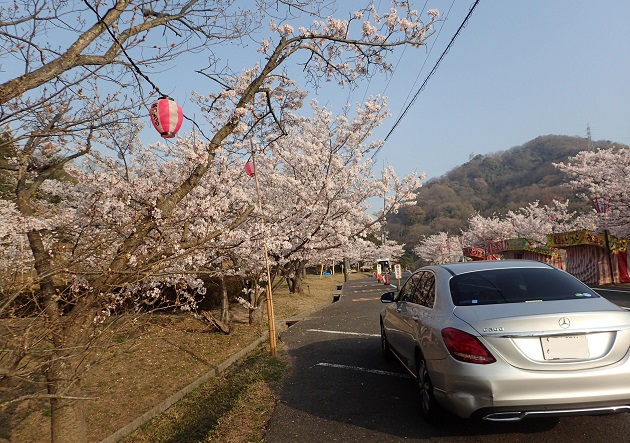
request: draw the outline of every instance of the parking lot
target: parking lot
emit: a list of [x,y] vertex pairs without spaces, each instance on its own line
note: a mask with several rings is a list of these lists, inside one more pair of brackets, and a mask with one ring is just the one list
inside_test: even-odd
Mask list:
[[[286,379],[265,439],[267,443],[322,442],[363,442],[367,443],[416,442],[520,442],[543,441],[553,443],[606,441],[611,442],[625,442],[630,428],[630,414],[589,417],[574,417],[530,420],[517,423],[493,423],[455,419],[440,426],[429,426],[420,417],[416,399],[414,382],[397,361],[386,361],[381,357],[378,314],[382,308],[379,298],[386,287],[371,278],[346,283],[339,301],[290,327],[280,338],[288,347],[293,364],[290,374]],[[630,306],[630,294],[620,293],[620,288],[612,288],[611,296]]]

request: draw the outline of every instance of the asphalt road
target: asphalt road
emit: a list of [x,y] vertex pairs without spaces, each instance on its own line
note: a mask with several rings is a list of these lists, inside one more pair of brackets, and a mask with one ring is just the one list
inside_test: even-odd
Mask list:
[[[382,308],[379,297],[387,288],[373,279],[362,279],[345,283],[341,300],[290,327],[279,337],[288,347],[294,365],[282,386],[279,402],[274,412],[265,436],[265,443],[318,443],[341,442],[345,443],[450,442],[479,442],[506,443],[528,442],[564,443],[597,442],[618,443],[630,441],[630,414],[590,417],[571,417],[529,420],[518,423],[495,423],[453,419],[450,423],[431,427],[420,418],[413,381],[396,361],[386,361],[381,357],[378,314]],[[616,287],[610,292],[598,289],[600,293],[630,307],[630,293],[620,293]]]
[[595,290],[601,295],[611,301],[623,307],[630,309],[630,287],[627,283],[623,285],[609,285],[605,287],[596,287]]

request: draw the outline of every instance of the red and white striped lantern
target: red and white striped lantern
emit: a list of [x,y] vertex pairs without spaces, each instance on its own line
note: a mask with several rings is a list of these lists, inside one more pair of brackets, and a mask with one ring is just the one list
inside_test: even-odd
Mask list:
[[255,174],[255,167],[253,162],[249,161],[245,163],[245,169],[246,173],[250,176],[254,176]]
[[180,106],[175,101],[168,97],[161,97],[150,107],[150,115],[151,121],[156,130],[160,133],[163,138],[173,138],[182,125],[183,119],[183,112]]

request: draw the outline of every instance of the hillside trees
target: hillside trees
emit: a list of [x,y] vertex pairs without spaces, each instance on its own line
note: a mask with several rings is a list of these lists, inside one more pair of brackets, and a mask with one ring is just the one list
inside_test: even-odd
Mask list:
[[[3,32],[0,36],[0,61],[10,76],[0,86],[0,123],[3,134],[3,153],[9,145],[14,154],[1,164],[15,184],[15,203],[3,203],[4,223],[20,233],[29,254],[17,263],[28,270],[26,279],[14,280],[23,286],[2,295],[0,315],[12,314],[15,301],[30,291],[33,296],[27,307],[37,311],[16,342],[3,341],[10,359],[2,361],[2,380],[30,376],[26,372],[43,365],[46,394],[51,403],[51,439],[55,442],[82,442],[86,439],[80,379],[92,360],[85,351],[101,334],[111,312],[121,305],[153,303],[164,285],[177,289],[182,305],[194,308],[193,291],[204,291],[192,269],[207,266],[241,241],[238,231],[256,206],[238,184],[242,170],[233,167],[243,152],[243,141],[253,137],[262,148],[286,135],[290,112],[300,108],[304,97],[285,68],[294,57],[311,83],[334,81],[344,85],[389,66],[385,57],[395,45],[423,45],[438,14],[431,10],[425,24],[406,2],[394,2],[396,8],[380,16],[372,6],[354,13],[345,20],[329,17],[295,29],[288,21],[297,10],[316,15],[323,3],[316,1],[261,1],[256,3],[188,1],[146,4],[142,9],[128,0],[117,0],[111,5],[54,1],[43,3],[27,0],[0,7]],[[207,123],[172,143],[142,146],[138,138],[149,100],[162,93],[150,77],[157,71],[175,65],[178,58],[193,51],[212,66],[202,71],[212,82],[194,96]],[[243,69],[219,69],[212,50],[224,44],[236,43],[259,27],[268,10],[273,12],[280,25],[271,24],[270,38],[260,41],[261,61]],[[29,347],[41,340],[49,342],[45,360],[28,363]]]
[[[565,172],[554,167],[555,163],[565,162],[571,157],[588,148],[588,142],[584,137],[545,135],[507,150],[474,157],[464,164],[439,177],[428,180],[418,192],[417,209],[412,206],[405,207],[399,213],[388,217],[387,228],[394,238],[407,243],[412,248],[420,242],[422,238],[442,231],[457,233],[467,227],[468,220],[475,212],[484,217],[491,217],[495,214],[506,215],[508,211],[517,211],[536,201],[543,205],[552,205],[552,201],[569,202],[568,211],[582,213],[590,212],[590,202],[577,196],[575,190],[565,185],[567,178]],[[592,141],[592,146],[596,149],[608,150],[615,146],[610,140]],[[414,210],[412,218],[406,215]]]

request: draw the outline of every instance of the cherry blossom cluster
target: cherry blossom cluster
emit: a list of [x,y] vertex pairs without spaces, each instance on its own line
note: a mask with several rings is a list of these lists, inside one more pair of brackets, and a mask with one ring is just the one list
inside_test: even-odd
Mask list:
[[[427,21],[422,20],[417,10],[412,9],[410,3],[405,1],[392,1],[393,7],[383,14],[379,13],[373,3],[364,9],[357,10],[350,14],[348,19],[328,17],[324,20],[316,20],[309,26],[300,26],[297,30],[287,22],[279,25],[272,21],[270,25],[271,31],[278,34],[280,40],[276,46],[286,55],[299,49],[307,49],[312,54],[304,64],[304,71],[315,79],[323,73],[326,80],[335,80],[342,84],[354,81],[360,76],[368,74],[370,66],[385,71],[392,69],[385,56],[395,47],[404,44],[419,46],[426,44],[426,39],[433,31],[433,25],[439,18],[439,12],[433,9],[426,12]],[[274,45],[269,40],[262,40],[259,52],[270,54]]]
[[422,259],[428,262],[439,264],[457,261],[462,257],[462,236],[450,236],[445,232],[441,232],[436,234],[424,237],[420,244],[414,248],[414,252]]
[[554,165],[559,169],[567,174],[570,179],[568,184],[585,198],[591,200],[596,198],[605,201],[606,212],[597,214],[599,230],[607,229],[616,236],[620,238],[628,238],[630,232],[630,150],[627,146],[611,149],[602,149],[595,151],[584,151],[564,162]]

